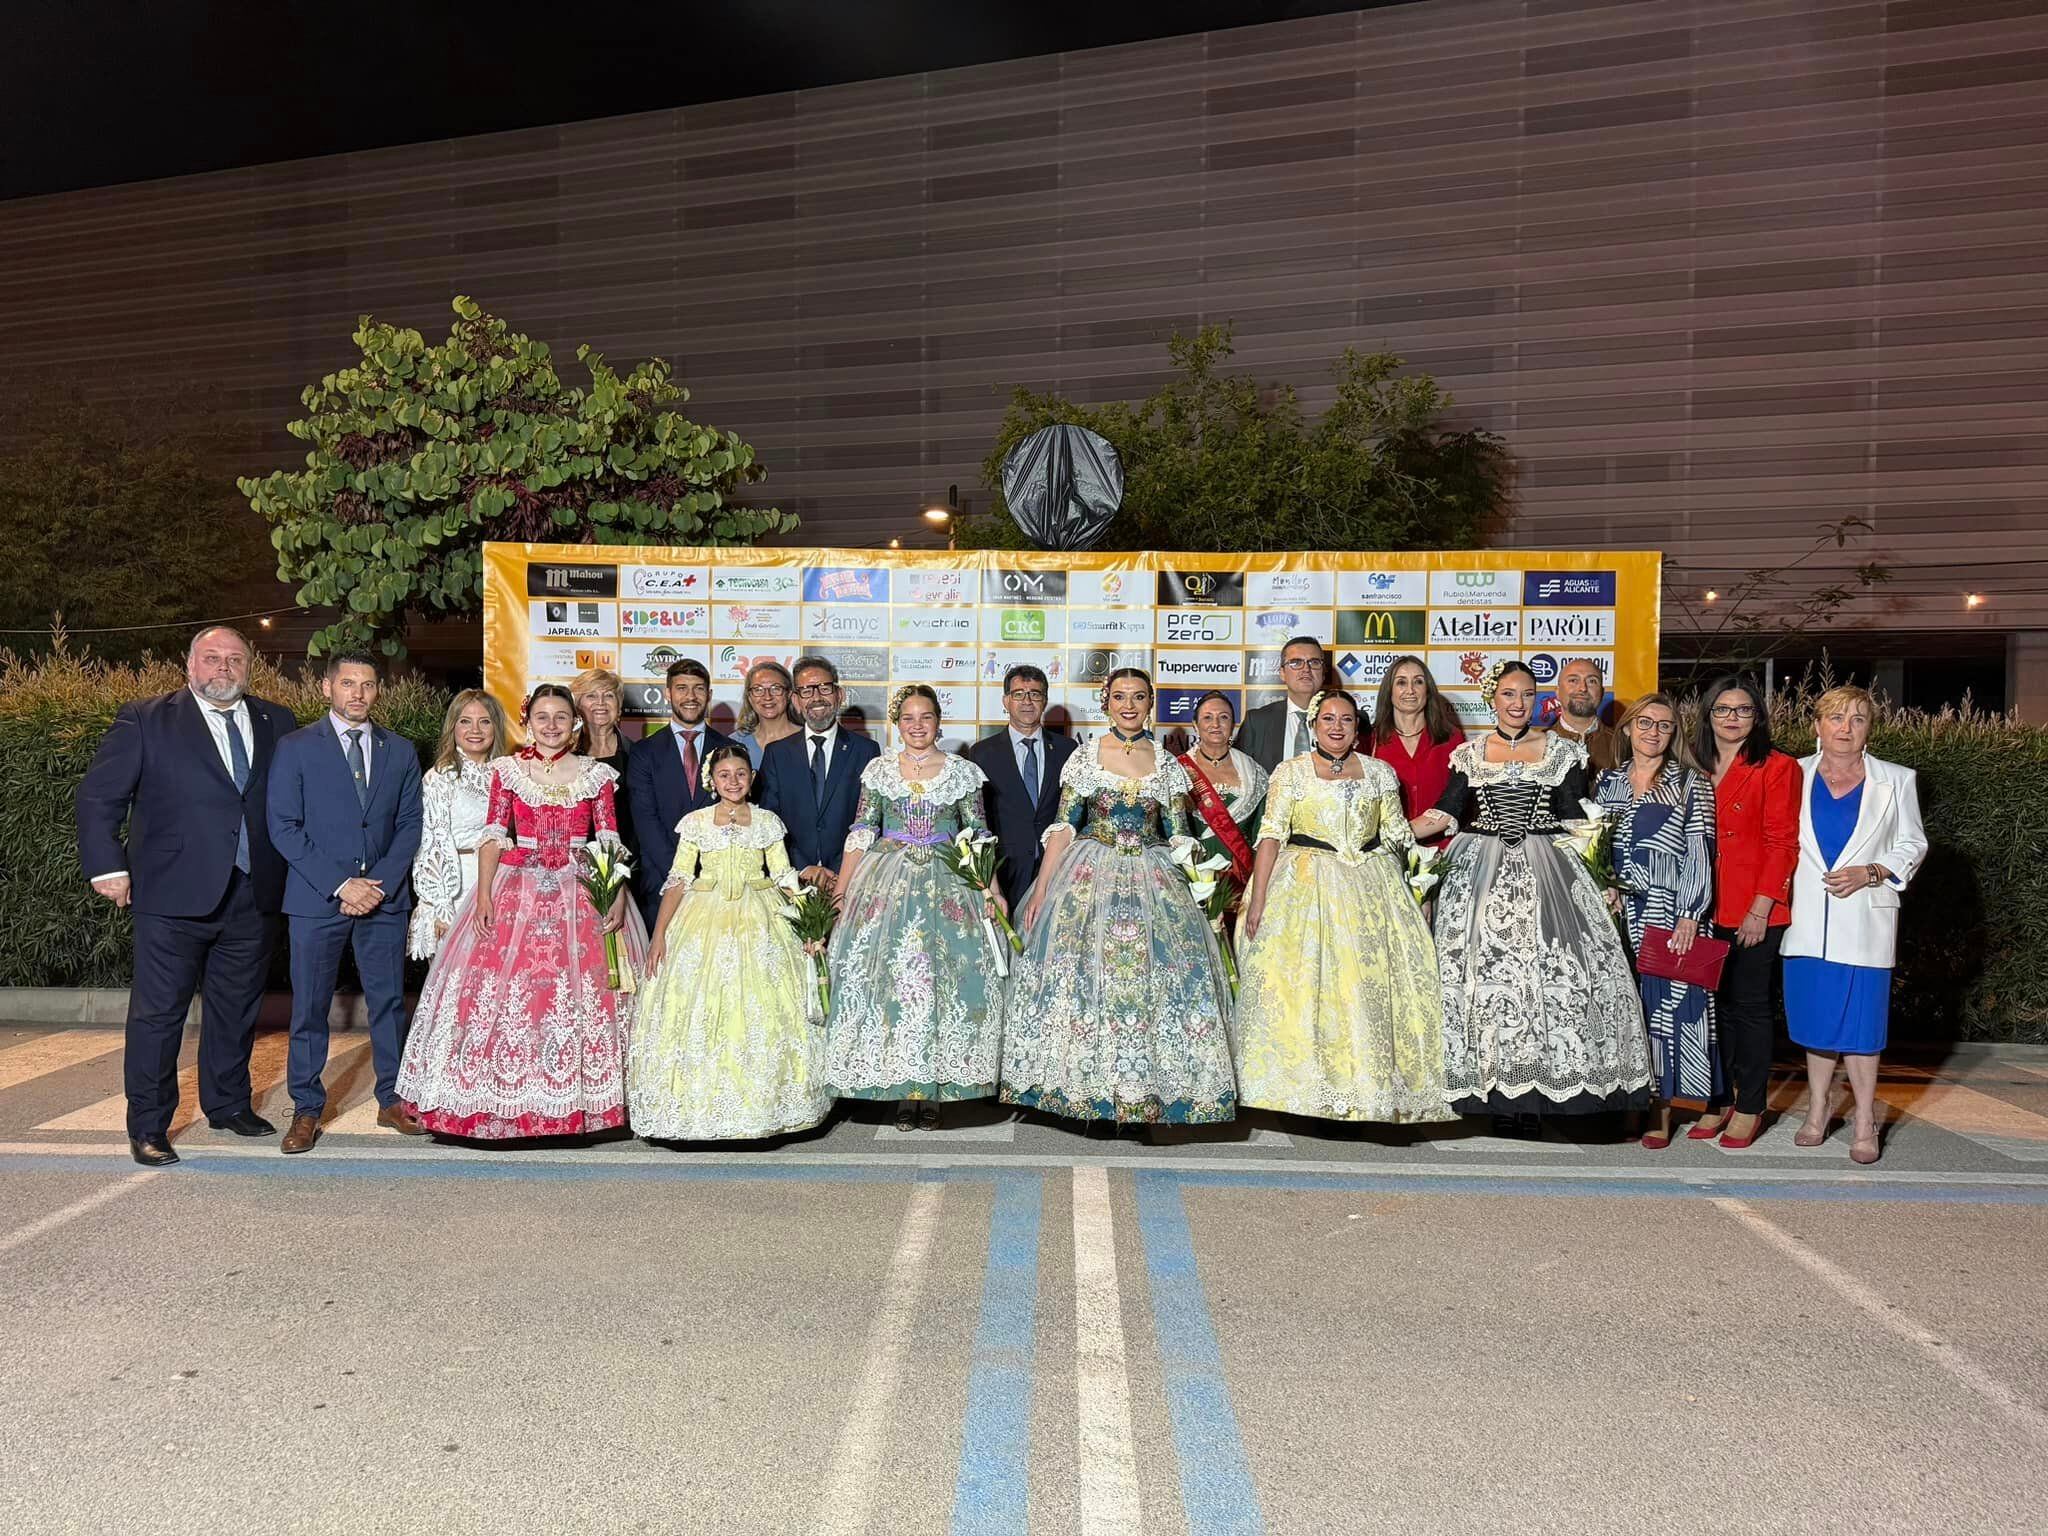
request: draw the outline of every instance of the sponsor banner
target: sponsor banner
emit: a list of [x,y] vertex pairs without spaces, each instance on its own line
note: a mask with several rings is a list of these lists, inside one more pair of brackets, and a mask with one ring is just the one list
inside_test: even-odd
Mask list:
[[889,611],[885,608],[853,604],[804,608],[800,636],[806,644],[855,643],[881,642],[889,638]]
[[1167,684],[1210,686],[1241,684],[1243,670],[1242,651],[1235,649],[1162,649],[1155,654],[1154,680],[1163,689]]
[[1212,554],[802,549],[720,549],[491,543],[484,550],[485,685],[510,708],[540,679],[565,681],[592,665],[609,665],[627,678],[629,713],[661,716],[660,676],[668,661],[688,654],[710,665],[719,711],[737,712],[743,669],[760,658],[787,664],[813,650],[838,664],[855,706],[878,722],[890,688],[911,680],[955,690],[946,734],[966,739],[1002,724],[1001,673],[1017,663],[1036,665],[1051,678],[1050,718],[1089,735],[1102,725],[1096,693],[1109,671],[1133,665],[1153,673],[1163,701],[1215,687],[1240,693],[1245,710],[1281,694],[1281,647],[1292,634],[1316,635],[1331,653],[1331,681],[1370,697],[1397,655],[1420,653],[1443,688],[1475,704],[1478,675],[1503,656],[1520,656],[1550,694],[1563,662],[1583,655],[1602,667],[1617,698],[1635,697],[1655,686],[1661,557],[1649,552],[1497,552]]
[[1611,610],[1555,610],[1539,609],[1526,613],[1524,620],[1524,640],[1527,645],[1569,649],[1580,646],[1612,648],[1615,635],[1615,613]]
[[977,638],[977,611],[972,608],[941,608],[919,609],[896,607],[892,613],[890,636],[895,642],[918,641],[937,643],[969,643]]
[[776,662],[788,669],[800,653],[795,647],[725,643],[709,647],[708,668],[712,676],[715,688],[721,682],[741,684],[752,667],[764,662]]
[[617,635],[618,605],[610,602],[572,599],[544,600],[529,603],[529,632],[534,638],[563,639],[608,639]]
[[1519,610],[1474,609],[1431,612],[1429,617],[1428,644],[1433,647],[1472,645],[1508,649],[1516,648],[1520,642],[1522,617]]
[[1617,603],[1617,572],[1610,570],[1597,571],[1529,571],[1524,574],[1522,601],[1526,606],[1611,607]]
[[979,611],[981,624],[980,638],[984,643],[1011,646],[1059,645],[1065,638],[1065,622],[1068,616],[1064,610],[1042,606],[1006,607],[983,606]]
[[1392,645],[1419,648],[1425,643],[1429,615],[1422,609],[1339,610],[1335,618],[1335,642],[1341,646]]
[[[623,680],[622,712],[626,717],[650,720],[668,719],[670,712],[663,683]],[[714,687],[714,700],[719,691]]]
[[1030,648],[990,648],[982,652],[978,670],[981,681],[999,686],[1005,674],[1013,666],[1027,665],[1036,667],[1046,674],[1049,688],[1056,688],[1068,680],[1068,668],[1065,651]]
[[1490,668],[1498,662],[1519,658],[1515,650],[1490,650],[1476,647],[1457,650],[1430,650],[1425,655],[1432,675],[1441,689],[1456,688],[1476,689]]
[[1420,570],[1404,571],[1368,569],[1355,571],[1339,571],[1336,576],[1336,604],[1341,607],[1422,608],[1428,602],[1428,573]]
[[1078,571],[1067,572],[1067,601],[1070,606],[1137,607],[1148,609],[1152,606],[1153,582],[1149,572],[1116,570],[1104,571]]
[[1304,635],[1312,637],[1326,645],[1331,642],[1333,635],[1332,615],[1327,611],[1316,611],[1303,608],[1281,608],[1247,612],[1245,623],[1247,645],[1283,644],[1290,638]]
[[1240,643],[1242,632],[1242,615],[1238,612],[1204,608],[1163,608],[1156,613],[1155,638],[1161,645],[1223,645]]
[[1518,607],[1522,584],[1522,572],[1518,570],[1464,569],[1434,571],[1429,574],[1428,605],[1431,609]]
[[1240,607],[1244,606],[1245,578],[1243,574],[1224,571],[1165,569],[1157,574],[1156,602],[1159,607]]
[[1353,694],[1376,690],[1392,665],[1409,652],[1340,649],[1333,659],[1334,680]]
[[797,641],[800,637],[801,609],[789,604],[719,602],[711,606],[711,632],[714,639]]
[[1333,573],[1326,571],[1249,572],[1245,579],[1245,599],[1247,606],[1255,608],[1328,608],[1333,605],[1336,579]]
[[1054,570],[1029,570],[999,567],[983,573],[981,598],[984,605],[1005,606],[1042,605],[1066,605],[1068,598],[1067,572]]
[[1077,683],[1100,683],[1114,670],[1133,666],[1150,672],[1153,664],[1154,653],[1149,645],[1120,646],[1071,647],[1065,654],[1070,681]]
[[860,726],[879,741],[884,740],[889,729],[887,722],[887,705],[892,689],[884,684],[849,684],[843,688],[842,709],[850,724]]
[[803,591],[803,572],[797,568],[774,567],[717,568],[711,572],[711,597],[716,600],[795,603],[801,600]]
[[804,569],[802,599],[807,604],[887,603],[890,593],[889,570],[870,567],[829,566]]
[[1449,688],[1440,686],[1440,691],[1449,703],[1468,732],[1479,732],[1490,728],[1493,723],[1492,713],[1481,701],[1476,690],[1465,688]]
[[[1197,704],[1212,689],[1196,687],[1175,687],[1161,686],[1158,691],[1155,707],[1155,720],[1162,726],[1189,726],[1193,724]],[[1217,689],[1229,697],[1239,719],[1244,715],[1243,692],[1237,689]]]
[[786,665],[792,665],[797,655],[812,655],[831,662],[838,670],[843,682],[887,680],[891,675],[892,651],[888,646],[809,645],[801,652],[793,653]]
[[704,601],[710,594],[710,571],[706,566],[677,566],[642,564],[622,564],[619,568],[619,593],[621,597],[677,601]]
[[920,682],[936,684],[972,680],[977,676],[980,652],[968,647],[921,647],[891,647],[889,658],[890,678],[895,683]]
[[650,604],[637,601],[619,603],[619,637],[624,640],[703,640],[712,636],[710,605],[703,603]]

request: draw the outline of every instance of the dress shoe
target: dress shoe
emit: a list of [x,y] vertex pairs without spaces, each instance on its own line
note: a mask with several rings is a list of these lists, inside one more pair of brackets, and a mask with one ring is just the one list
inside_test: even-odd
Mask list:
[[161,1134],[151,1134],[129,1139],[131,1154],[136,1163],[146,1167],[162,1167],[178,1163],[181,1159],[171,1146],[167,1137]]
[[273,1123],[249,1110],[243,1110],[232,1115],[220,1118],[209,1118],[208,1124],[211,1129],[229,1131],[241,1137],[257,1137],[277,1134],[277,1129]]
[[295,1113],[281,1144],[281,1151],[286,1154],[298,1154],[311,1150],[319,1138],[321,1132],[319,1115],[314,1113]]
[[408,1136],[425,1135],[425,1128],[409,1108],[400,1102],[379,1109],[375,1119],[377,1124]]

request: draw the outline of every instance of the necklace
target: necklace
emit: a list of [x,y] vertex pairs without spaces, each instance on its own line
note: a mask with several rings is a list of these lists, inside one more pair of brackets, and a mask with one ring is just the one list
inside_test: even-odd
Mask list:
[[902,755],[916,768],[920,770],[928,766],[937,754],[935,750],[928,749],[921,753],[905,748]]
[[1528,736],[1533,727],[1532,723],[1525,723],[1515,734],[1511,735],[1497,723],[1494,729],[1496,735],[1511,745],[1519,744],[1522,740]]
[[1127,736],[1115,724],[1108,726],[1109,734],[1121,744],[1127,747],[1143,742],[1150,742],[1153,738],[1152,731],[1141,727],[1137,732]]
[[1348,748],[1341,754],[1331,754],[1317,744],[1312,747],[1315,755],[1330,766],[1333,773],[1341,773],[1353,755],[1353,748]]
[[1426,721],[1425,724],[1418,727],[1411,731],[1401,729],[1396,725],[1397,736],[1404,741],[1419,737],[1427,729]]
[[1227,748],[1222,757],[1211,757],[1197,742],[1196,749],[1197,756],[1213,767],[1225,766],[1230,760],[1230,753]]

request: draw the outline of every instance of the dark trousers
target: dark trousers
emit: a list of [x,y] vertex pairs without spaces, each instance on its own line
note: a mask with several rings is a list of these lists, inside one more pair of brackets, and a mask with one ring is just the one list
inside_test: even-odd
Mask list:
[[288,1077],[294,1113],[319,1115],[327,1102],[322,1078],[329,1051],[329,1015],[343,951],[352,947],[367,1006],[378,1105],[386,1108],[396,1102],[396,1085],[403,1042],[405,945],[410,912],[381,907],[365,918],[290,916],[292,1005]]
[[1775,992],[1784,927],[1772,926],[1759,944],[1745,947],[1735,941],[1735,930],[1716,927],[1715,934],[1731,943],[1716,998],[1716,1018],[1726,1076],[1733,1089],[1735,1111],[1745,1114],[1760,1114],[1766,1107],[1778,1009]]
[[246,876],[235,870],[219,907],[202,919],[138,913],[134,916],[134,972],[126,1024],[124,1071],[129,1136],[167,1135],[178,1104],[178,1062],[187,1014],[195,992],[202,997],[201,1035],[198,1053],[198,1095],[203,1112],[213,1120],[251,1109],[250,1059],[253,1036],[278,927],[275,916],[259,911]]

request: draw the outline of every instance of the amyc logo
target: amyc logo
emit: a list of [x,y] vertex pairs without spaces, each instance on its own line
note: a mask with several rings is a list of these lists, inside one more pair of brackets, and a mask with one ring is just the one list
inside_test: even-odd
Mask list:
[[1612,607],[1616,601],[1616,573],[1609,571],[1599,572],[1528,572],[1524,579],[1523,601],[1527,606]]
[[860,641],[883,639],[884,617],[883,613],[858,610],[844,611],[822,608],[806,609],[805,633],[810,638]]
[[889,593],[888,572],[872,568],[811,568],[805,570],[803,596],[806,603],[841,602],[878,603],[887,602]]

